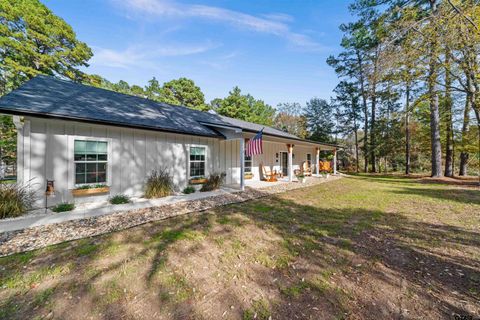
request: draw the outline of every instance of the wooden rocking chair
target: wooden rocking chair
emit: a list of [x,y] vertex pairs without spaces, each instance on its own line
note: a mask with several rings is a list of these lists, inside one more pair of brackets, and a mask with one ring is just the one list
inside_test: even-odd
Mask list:
[[312,176],[312,172],[311,167],[309,161],[305,161],[304,163],[303,161],[302,168],[302,172],[304,176]]
[[262,163],[262,171],[264,179],[269,182],[277,182],[276,173],[272,172],[271,168],[268,166],[264,166]]

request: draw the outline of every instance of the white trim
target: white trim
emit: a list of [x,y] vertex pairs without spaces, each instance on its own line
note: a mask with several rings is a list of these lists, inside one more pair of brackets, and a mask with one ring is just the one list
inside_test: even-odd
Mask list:
[[[208,158],[209,146],[204,144],[186,144],[188,150],[187,159],[187,184],[192,178],[196,178],[196,176],[191,176],[190,175],[190,149],[193,147],[204,148],[205,150],[205,157],[204,164],[205,162],[205,167],[204,169],[205,173],[204,177],[208,177],[209,174],[208,165],[207,166],[209,160]],[[197,176],[197,177],[201,177],[199,176]]]
[[75,178],[75,171],[74,148],[74,141],[77,140],[88,141],[92,141],[107,142],[107,175],[105,185],[110,187],[112,184],[112,148],[112,138],[99,137],[85,136],[73,135],[69,135],[67,144],[68,152],[68,189],[76,189]]
[[239,149],[240,157],[240,187],[243,192],[245,189],[245,140],[243,137],[239,139]]

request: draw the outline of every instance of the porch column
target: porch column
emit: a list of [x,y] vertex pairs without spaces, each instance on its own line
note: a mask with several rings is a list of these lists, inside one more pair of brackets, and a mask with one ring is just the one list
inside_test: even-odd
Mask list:
[[334,151],[333,166],[334,167],[333,170],[333,174],[336,175],[337,173],[337,151],[336,149],[332,150]]
[[320,161],[319,156],[320,150],[317,146],[316,151],[316,162],[315,166],[316,172],[316,176],[319,176],[319,159]]
[[243,192],[245,189],[245,142],[244,138],[240,138],[242,139],[239,139],[240,145],[239,152],[240,150],[240,187]]
[[288,181],[291,182],[293,181],[293,144],[287,144],[288,156]]

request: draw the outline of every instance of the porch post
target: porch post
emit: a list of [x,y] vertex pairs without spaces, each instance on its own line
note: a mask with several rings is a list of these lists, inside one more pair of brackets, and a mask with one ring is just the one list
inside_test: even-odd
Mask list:
[[288,181],[291,182],[293,181],[293,144],[287,144],[288,156]]
[[239,138],[240,144],[240,169],[240,187],[243,192],[245,189],[245,141],[243,137],[240,140]]
[[319,159],[320,161],[319,156],[320,150],[317,146],[316,151],[316,162],[315,166],[316,172],[316,176],[319,176]]
[[338,150],[334,149],[334,153],[333,166],[334,167],[333,174],[336,175],[337,173],[337,151]]

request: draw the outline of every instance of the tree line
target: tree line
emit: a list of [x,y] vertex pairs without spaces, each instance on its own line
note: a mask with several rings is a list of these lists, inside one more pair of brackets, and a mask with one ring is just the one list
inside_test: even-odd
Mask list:
[[[332,125],[323,126],[329,120],[328,105],[324,100],[311,99],[303,109],[298,103],[290,104],[281,104],[278,111],[273,107],[249,94],[244,94],[239,87],[234,87],[225,98],[217,98],[207,103],[202,91],[191,79],[181,78],[169,81],[162,84],[154,77],[143,87],[136,84],[130,84],[123,80],[114,83],[98,75],[88,74],[88,60],[93,56],[93,52],[87,44],[77,39],[72,27],[37,0],[0,0],[0,96],[6,94],[28,80],[40,74],[51,75],[102,88],[166,103],[183,106],[202,111],[214,110],[218,114],[269,126],[274,126],[302,137],[318,140],[331,140],[328,132]],[[0,120],[0,160],[10,163],[15,161],[16,137],[12,117],[2,116]]]
[[[78,40],[72,27],[37,0],[0,0],[0,96],[7,93],[38,74],[54,75],[98,87],[203,111],[214,110],[218,114],[279,128],[303,138],[326,142],[335,142],[346,146],[341,157],[343,165],[352,170],[370,172],[383,172],[388,170],[421,171],[430,170],[433,176],[473,173],[478,167],[478,158],[480,115],[480,91],[479,66],[480,34],[479,30],[480,6],[478,0],[356,0],[349,6],[357,21],[340,25],[343,35],[340,54],[328,58],[327,62],[337,73],[339,82],[330,101],[314,98],[302,105],[298,103],[281,103],[275,108],[235,87],[224,98],[217,98],[207,103],[201,89],[190,79],[180,78],[160,84],[154,76],[144,87],[124,81],[113,83],[98,75],[88,74],[88,61],[94,54],[87,44]],[[15,138],[11,117],[0,117],[0,158],[12,157]]]
[[480,90],[479,56],[480,52],[480,6],[478,0],[356,0],[349,7],[356,18],[354,22],[340,25],[343,35],[341,43],[342,53],[329,57],[327,61],[341,79],[335,90],[334,104],[337,116],[341,119],[337,130],[348,146],[347,158],[356,171],[374,172],[403,169],[407,175],[413,171],[430,170],[433,177],[460,175],[465,175],[479,166]]

